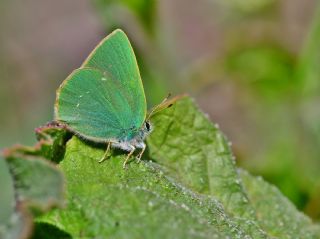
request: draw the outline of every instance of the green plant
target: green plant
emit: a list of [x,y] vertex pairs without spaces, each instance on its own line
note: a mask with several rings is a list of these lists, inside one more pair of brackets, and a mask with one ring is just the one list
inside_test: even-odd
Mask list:
[[[5,162],[10,166],[10,159],[19,152],[22,162],[33,155],[46,155],[49,160],[54,159],[65,176],[66,190],[66,207],[54,209],[43,215],[36,215],[36,224],[34,238],[46,238],[49,231],[52,238],[76,238],[83,237],[94,238],[229,238],[318,238],[320,234],[320,227],[300,212],[275,188],[258,177],[253,176],[241,169],[237,169],[228,142],[220,131],[198,108],[191,99],[187,97],[179,100],[176,104],[153,117],[154,131],[148,139],[148,151],[140,164],[133,160],[129,164],[127,170],[122,169],[123,153],[114,149],[111,158],[99,165],[98,161],[104,153],[104,148],[65,134],[63,129],[46,127],[37,130],[41,143],[35,148],[15,148],[7,153]],[[31,174],[27,169],[24,174]]]

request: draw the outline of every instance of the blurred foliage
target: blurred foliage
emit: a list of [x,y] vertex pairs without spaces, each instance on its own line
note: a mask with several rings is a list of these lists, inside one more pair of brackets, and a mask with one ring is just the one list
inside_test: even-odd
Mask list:
[[320,71],[319,67],[320,61],[319,40],[320,42],[320,6],[319,3],[315,11],[313,21],[311,25],[310,30],[306,38],[304,47],[301,54],[299,58],[299,63],[297,73],[297,77],[301,82],[304,87],[302,93],[307,96],[319,96],[320,84],[319,79]]
[[275,0],[249,0],[245,1],[237,0],[231,0],[229,1],[217,1],[231,12],[232,16],[239,15],[241,15],[245,17],[248,17],[260,14],[266,12],[274,7],[274,6],[276,2]]
[[226,68],[226,72],[228,72],[240,81],[240,84],[252,89],[252,94],[263,100],[267,100],[273,103],[288,97],[292,97],[296,85],[294,81],[293,74],[294,62],[292,56],[282,48],[278,47],[273,47],[269,45],[259,45],[257,46],[247,46],[245,49],[243,46],[239,49],[233,51],[227,56],[225,64]]
[[114,0],[95,0],[96,2],[99,6],[98,8],[104,11],[103,13],[103,17],[107,18],[107,21],[112,23],[114,28],[115,26],[117,29],[117,23],[115,19],[111,19],[115,16],[112,12],[117,5],[122,5],[129,8],[135,15],[139,20],[139,21],[144,27],[147,30],[151,33],[153,32],[155,18],[156,16],[156,0],[122,0],[118,1]]

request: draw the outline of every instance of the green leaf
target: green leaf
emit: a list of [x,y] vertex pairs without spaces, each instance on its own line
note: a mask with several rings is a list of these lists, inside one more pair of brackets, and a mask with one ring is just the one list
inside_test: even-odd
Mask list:
[[252,206],[256,209],[257,218],[262,228],[268,232],[268,234],[278,238],[319,238],[320,234],[320,226],[312,223],[312,221],[305,215],[297,210],[295,206],[287,198],[286,199],[276,187],[266,182],[260,177],[255,177],[243,170],[239,170],[240,175]]
[[14,200],[13,180],[10,176],[8,168],[4,159],[0,156],[0,187],[2,191],[2,193],[0,199],[0,206],[1,210],[0,217],[0,224],[2,224],[2,222],[8,221],[10,217],[10,216],[14,211],[14,204],[12,203]]
[[61,206],[63,199],[63,177],[56,167],[47,161],[39,157],[22,155],[14,151],[7,151],[5,155],[5,160],[1,158],[0,161],[0,167],[5,173],[6,180],[0,182],[5,184],[1,187],[4,191],[4,197],[1,196],[1,214],[6,216],[1,216],[0,225],[0,238],[8,239],[15,238],[26,238],[31,234],[32,226],[32,214],[37,215],[55,206]]
[[18,155],[9,155],[6,159],[10,172],[14,182],[14,187],[16,199],[19,203],[22,202],[27,201],[28,205],[33,206],[33,205],[44,210],[51,207],[53,205],[59,205],[61,202],[63,194],[63,178],[60,172],[56,169],[54,165],[45,160],[33,157],[22,156]]
[[167,167],[167,173],[176,179],[199,193],[215,196],[223,205],[229,215],[238,221],[239,225],[249,231],[256,232],[255,237],[264,235],[260,233],[259,226],[255,221],[255,213],[249,202],[237,173],[233,156],[228,142],[217,126],[214,126],[210,120],[196,107],[192,100],[187,98],[178,102],[175,106],[158,115],[153,118],[154,128],[160,128],[149,137],[148,142],[150,154],[155,161]]
[[224,205],[228,212],[236,216],[241,216],[254,219],[254,212],[249,204],[246,194],[243,191],[241,183],[236,171],[235,162],[228,142],[217,126],[214,126],[211,122],[195,105],[190,98],[178,102],[172,107],[161,114],[155,115],[153,119],[154,126],[157,130],[149,137],[148,142],[151,157],[159,163],[167,167],[170,174],[171,175],[189,187],[198,192],[216,196]]
[[[121,168],[125,156],[122,151],[114,150],[110,159],[100,164],[98,162],[104,153],[104,148],[94,147],[74,137],[68,141],[64,158],[59,165],[65,174],[67,186],[67,207],[63,209],[56,209],[37,219],[37,223],[47,223],[66,233],[72,237],[103,238],[273,238],[290,238],[299,229],[312,238],[320,234],[308,218],[300,213],[279,193],[274,193],[266,182],[261,186],[258,179],[253,178],[249,180],[253,185],[248,184],[248,180],[240,178],[228,143],[220,130],[210,122],[189,98],[184,98],[171,107],[153,117],[154,131],[148,140],[148,148],[143,161],[139,164],[133,160],[129,163],[127,171]],[[263,208],[259,207],[260,200],[256,200],[255,191],[259,193],[270,201],[269,207]],[[285,224],[277,229],[273,228],[280,219]],[[279,215],[273,204],[284,208]],[[281,219],[294,217],[292,222]]]
[[0,155],[0,186],[1,190],[0,199],[0,238],[11,239],[15,238],[19,238],[23,233],[30,234],[30,229],[29,227],[30,221],[27,215],[21,209],[15,210],[15,205],[14,184],[13,180],[10,175],[9,170],[6,163],[4,159]]
[[[149,137],[148,142],[150,154],[153,159],[167,168],[167,173],[174,177],[182,183],[201,193],[209,194],[219,199],[229,214],[236,219],[244,219],[239,221],[241,227],[248,226],[241,221],[251,222],[251,229],[257,227],[262,229],[271,237],[278,236],[281,238],[289,238],[299,234],[301,239],[305,235],[311,235],[305,238],[313,238],[320,234],[319,230],[310,228],[319,228],[312,224],[311,220],[301,213],[274,187],[259,179],[252,177],[248,180],[249,174],[242,183],[244,175],[243,171],[240,171],[241,178],[236,169],[231,151],[227,141],[218,128],[212,124],[210,120],[200,111],[190,99],[177,102],[176,107],[167,110],[160,115],[156,115],[153,119],[154,127],[162,129],[156,131]],[[258,201],[253,193],[253,189],[259,192],[261,197]],[[262,209],[256,206],[261,203],[266,207]],[[281,209],[276,208],[275,205]]]
[[71,133],[67,131],[62,127],[53,123],[48,123],[47,125],[40,127],[35,130],[37,138],[39,142],[33,149],[31,152],[24,152],[25,154],[38,155],[57,163],[63,158],[65,151],[66,143],[71,137]]
[[50,224],[44,223],[40,223],[36,222],[35,225],[32,237],[32,239],[58,239],[56,238],[63,239],[72,239],[71,235],[65,232]]
[[[132,162],[127,170],[123,170],[121,166],[124,155],[113,156],[106,162],[102,164],[97,163],[104,153],[104,149],[92,148],[75,137],[67,143],[66,155],[59,165],[66,175],[67,187],[68,207],[64,210],[56,210],[39,219],[40,222],[48,222],[75,237],[81,236],[92,237],[99,235],[104,237],[127,238],[135,237],[148,238],[158,238],[170,235],[177,238],[212,238],[215,234],[217,238],[234,237],[241,237],[253,235],[257,238],[265,238],[264,234],[253,221],[246,221],[239,219],[232,219],[217,200],[209,195],[202,195],[187,188],[168,175],[168,169],[162,168],[158,165],[150,162],[138,164]],[[231,184],[225,180],[220,178],[211,189],[219,188],[219,183],[225,184],[221,187],[234,187],[235,195],[241,199],[240,204],[248,202],[241,198],[246,196],[242,193],[238,183]],[[217,163],[223,162],[226,148],[223,141],[214,148],[220,150],[217,156]],[[236,175],[233,161],[231,159],[229,169],[224,171],[225,177],[236,179]],[[170,110],[177,108],[184,111],[186,107],[192,110],[192,105],[189,100],[184,100],[174,106]],[[246,215],[244,204],[240,211]],[[154,133],[163,130],[160,126]],[[185,137],[181,134],[175,137]],[[204,122],[198,122],[201,126]],[[165,112],[162,116],[166,118]],[[191,132],[195,131],[190,127]],[[218,137],[223,137],[220,133]],[[230,208],[234,207],[230,204]]]
[[17,154],[29,156],[36,156],[42,157],[54,162],[58,163],[62,159],[65,152],[65,148],[66,142],[72,137],[71,133],[66,131],[63,127],[54,123],[48,123],[47,125],[40,127],[35,130],[38,141],[36,145],[31,147],[29,146],[18,145],[14,146],[7,150],[7,154],[9,155],[13,154]]
[[65,210],[56,210],[39,219],[40,221],[50,223],[69,233],[75,237],[83,236],[91,238],[99,235],[103,238],[159,238],[171,236],[175,238],[216,238],[224,238],[228,236],[244,236],[245,232],[229,219],[221,206],[215,199],[198,195],[167,177],[162,169],[157,165],[150,162],[143,162],[139,164],[132,162],[126,171],[122,169],[123,156],[114,156],[104,163],[99,165],[98,161],[103,154],[103,150],[90,147],[75,137],[68,142],[65,158],[60,164],[61,169],[66,173],[68,206]]

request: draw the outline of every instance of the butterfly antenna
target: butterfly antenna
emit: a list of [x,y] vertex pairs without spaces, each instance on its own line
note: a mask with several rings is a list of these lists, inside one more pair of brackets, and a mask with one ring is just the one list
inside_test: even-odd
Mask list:
[[[161,103],[155,106],[148,115],[146,119],[147,122],[149,119],[150,119],[152,115],[156,113],[159,108],[171,97],[171,93],[168,93],[167,97],[164,98]],[[169,107],[172,105],[167,106]]]

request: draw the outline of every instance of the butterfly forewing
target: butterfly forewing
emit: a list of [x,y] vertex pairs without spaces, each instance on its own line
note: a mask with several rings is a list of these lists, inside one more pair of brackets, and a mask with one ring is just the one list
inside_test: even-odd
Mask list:
[[147,109],[145,95],[139,71],[135,55],[129,40],[126,35],[122,30],[118,29],[113,32],[103,40],[89,56],[83,64],[82,67],[96,68],[111,75],[113,79],[119,82],[122,86],[126,93],[125,97],[130,105],[131,115],[132,119],[138,124],[142,124],[146,116],[146,111]]

